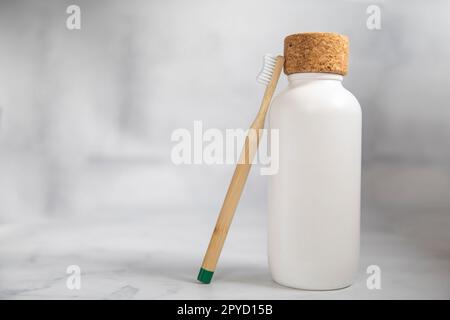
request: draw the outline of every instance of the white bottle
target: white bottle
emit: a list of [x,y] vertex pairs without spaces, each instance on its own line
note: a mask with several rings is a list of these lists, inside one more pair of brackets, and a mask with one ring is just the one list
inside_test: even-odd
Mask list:
[[[361,162],[361,108],[355,97],[342,86],[343,75],[347,70],[348,40],[344,36],[328,33],[308,33],[288,36],[285,40],[285,71],[288,75],[289,86],[276,97],[271,106],[269,124],[272,129],[279,129],[279,172],[269,178],[269,264],[273,279],[280,284],[296,288],[314,290],[329,290],[351,286],[358,268],[360,235],[360,184]],[[329,60],[323,64],[324,53]]]

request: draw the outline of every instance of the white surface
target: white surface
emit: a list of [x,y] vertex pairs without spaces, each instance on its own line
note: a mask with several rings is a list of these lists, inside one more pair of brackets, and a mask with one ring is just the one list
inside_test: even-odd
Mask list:
[[[0,227],[0,298],[5,299],[230,299],[320,299],[438,298],[450,298],[449,270],[450,260],[447,253],[448,236],[433,243],[433,249],[424,247],[423,234],[429,234],[415,229],[399,229],[393,225],[376,225],[377,231],[363,231],[361,267],[355,285],[342,290],[318,292],[297,290],[280,286],[270,279],[266,256],[265,212],[249,212],[242,209],[237,213],[212,284],[203,286],[195,280],[217,212],[210,212],[207,216],[189,212],[150,214],[142,216],[111,218],[89,222],[84,219],[62,220],[27,226],[4,225]],[[372,264],[378,264],[382,271],[382,290],[367,290],[365,269]],[[81,290],[69,290],[66,286],[66,267],[73,264],[80,265],[82,272]],[[436,223],[435,233],[444,231],[444,220],[430,212],[426,216]],[[365,210],[364,215],[368,217],[368,222],[381,212]],[[428,229],[429,225],[424,220],[421,226]],[[414,215],[408,213],[409,219]]]
[[275,97],[270,109],[270,128],[279,131],[279,141],[271,141],[271,159],[279,158],[279,172],[269,176],[269,257],[271,274],[276,282],[290,287],[314,290],[325,290],[342,288],[350,285],[356,274],[359,256],[360,234],[361,162],[361,109],[357,100],[342,84],[343,76],[326,73],[297,73],[289,75],[289,86]]

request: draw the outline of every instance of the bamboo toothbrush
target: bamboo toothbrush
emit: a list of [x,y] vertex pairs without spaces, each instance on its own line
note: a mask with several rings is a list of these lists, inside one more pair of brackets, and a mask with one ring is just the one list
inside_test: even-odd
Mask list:
[[275,57],[267,54],[264,57],[264,63],[263,68],[257,78],[258,82],[266,85],[264,96],[258,113],[250,128],[249,132],[245,140],[245,143],[231,181],[212,235],[199,273],[197,278],[199,281],[207,284],[211,282],[223,246],[237,206],[249,173],[254,156],[258,147],[267,112],[281,72],[284,64],[284,56],[279,56]]

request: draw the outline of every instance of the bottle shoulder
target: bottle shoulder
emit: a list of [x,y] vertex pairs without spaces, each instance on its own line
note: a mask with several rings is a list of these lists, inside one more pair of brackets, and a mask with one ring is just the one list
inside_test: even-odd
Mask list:
[[287,109],[291,108],[302,109],[306,111],[317,112],[325,110],[330,110],[354,112],[361,112],[360,104],[356,98],[352,93],[339,83],[339,85],[335,84],[327,85],[304,85],[286,88],[276,95],[273,100],[271,109],[275,110],[280,109]]

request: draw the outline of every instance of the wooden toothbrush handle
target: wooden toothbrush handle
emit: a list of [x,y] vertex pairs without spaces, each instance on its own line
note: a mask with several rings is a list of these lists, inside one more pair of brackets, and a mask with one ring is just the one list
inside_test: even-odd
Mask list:
[[[230,226],[248,176],[251,168],[251,163],[259,143],[261,130],[258,130],[256,142],[248,136],[246,137],[244,146],[238,163],[236,167],[229,186],[210,241],[209,245],[202,264],[202,268],[210,271],[214,271],[227,235]],[[259,128],[253,128],[256,130]]]
[[237,164],[227,192],[205,255],[198,278],[201,282],[208,283],[210,282],[214,272],[230,226],[248,176],[254,156],[257,150],[264,125],[266,115],[284,63],[284,57],[279,56],[271,80],[266,88],[259,112],[251,126],[243,147],[238,164]]

